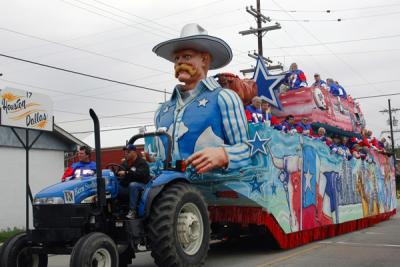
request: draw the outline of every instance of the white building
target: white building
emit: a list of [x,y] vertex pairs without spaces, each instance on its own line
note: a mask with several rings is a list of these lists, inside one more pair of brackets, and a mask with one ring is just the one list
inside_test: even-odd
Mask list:
[[[0,126],[0,226],[0,230],[3,229],[16,227],[25,228],[25,192],[26,170],[26,153],[20,142],[9,127],[4,127]],[[85,144],[59,127],[55,125],[53,132],[44,132],[33,146],[29,153],[29,174],[31,191],[33,195],[45,187],[59,182],[64,170],[64,153],[76,150],[77,145],[81,146]],[[28,136],[31,144],[39,132],[30,130]],[[15,129],[21,139],[25,142],[25,129]],[[30,216],[30,227],[32,227],[32,216]]]

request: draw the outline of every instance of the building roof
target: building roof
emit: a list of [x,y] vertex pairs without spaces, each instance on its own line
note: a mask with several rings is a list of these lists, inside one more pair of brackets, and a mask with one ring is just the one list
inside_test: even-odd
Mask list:
[[[41,135],[34,144],[32,148],[36,149],[53,150],[58,150],[66,152],[76,151],[77,146],[87,146],[87,144],[66,131],[60,127],[54,124],[54,128],[53,132],[47,131],[43,131]],[[11,127],[4,126],[0,126],[0,146],[6,147],[10,147],[21,148],[22,146],[20,140],[25,143],[26,137],[26,129],[18,128],[14,128],[15,132],[18,134],[19,138],[15,135]],[[34,130],[29,130],[29,144],[31,144],[37,137],[40,133],[40,131]]]

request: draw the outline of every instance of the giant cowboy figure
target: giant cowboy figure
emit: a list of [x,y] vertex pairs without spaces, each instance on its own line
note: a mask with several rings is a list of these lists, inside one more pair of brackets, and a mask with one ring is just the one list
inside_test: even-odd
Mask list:
[[[246,143],[248,136],[246,121],[243,105],[241,100],[235,92],[223,88],[211,77],[207,77],[208,70],[220,68],[228,64],[232,59],[232,51],[228,44],[219,38],[208,35],[207,31],[197,24],[188,24],[183,27],[180,38],[173,39],[159,44],[152,49],[154,53],[174,63],[175,77],[182,83],[175,86],[171,99],[163,104],[155,114],[155,122],[158,130],[164,129],[172,136],[173,144],[173,160],[185,159],[187,163],[192,165],[198,173],[202,173],[221,168],[232,170],[239,169],[249,164],[249,148]],[[161,142],[160,149],[166,149],[166,142]]]

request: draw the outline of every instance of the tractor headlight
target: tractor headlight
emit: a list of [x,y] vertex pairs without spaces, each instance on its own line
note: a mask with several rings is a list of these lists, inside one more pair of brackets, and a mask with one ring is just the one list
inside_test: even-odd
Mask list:
[[51,197],[47,198],[35,198],[33,204],[39,205],[42,204],[64,204],[64,199],[60,197]]
[[97,199],[97,196],[95,195],[91,196],[90,196],[82,200],[81,203],[87,204],[90,203],[95,203]]

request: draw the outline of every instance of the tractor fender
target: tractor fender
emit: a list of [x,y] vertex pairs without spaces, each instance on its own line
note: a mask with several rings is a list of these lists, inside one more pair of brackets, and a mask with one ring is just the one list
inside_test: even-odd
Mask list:
[[151,207],[154,200],[159,194],[165,186],[179,181],[181,182],[185,182],[189,183],[189,179],[186,177],[185,173],[174,171],[163,171],[163,173],[149,182],[149,183],[145,188],[141,198],[138,212],[140,217],[145,216],[143,217],[147,218],[150,212]]

